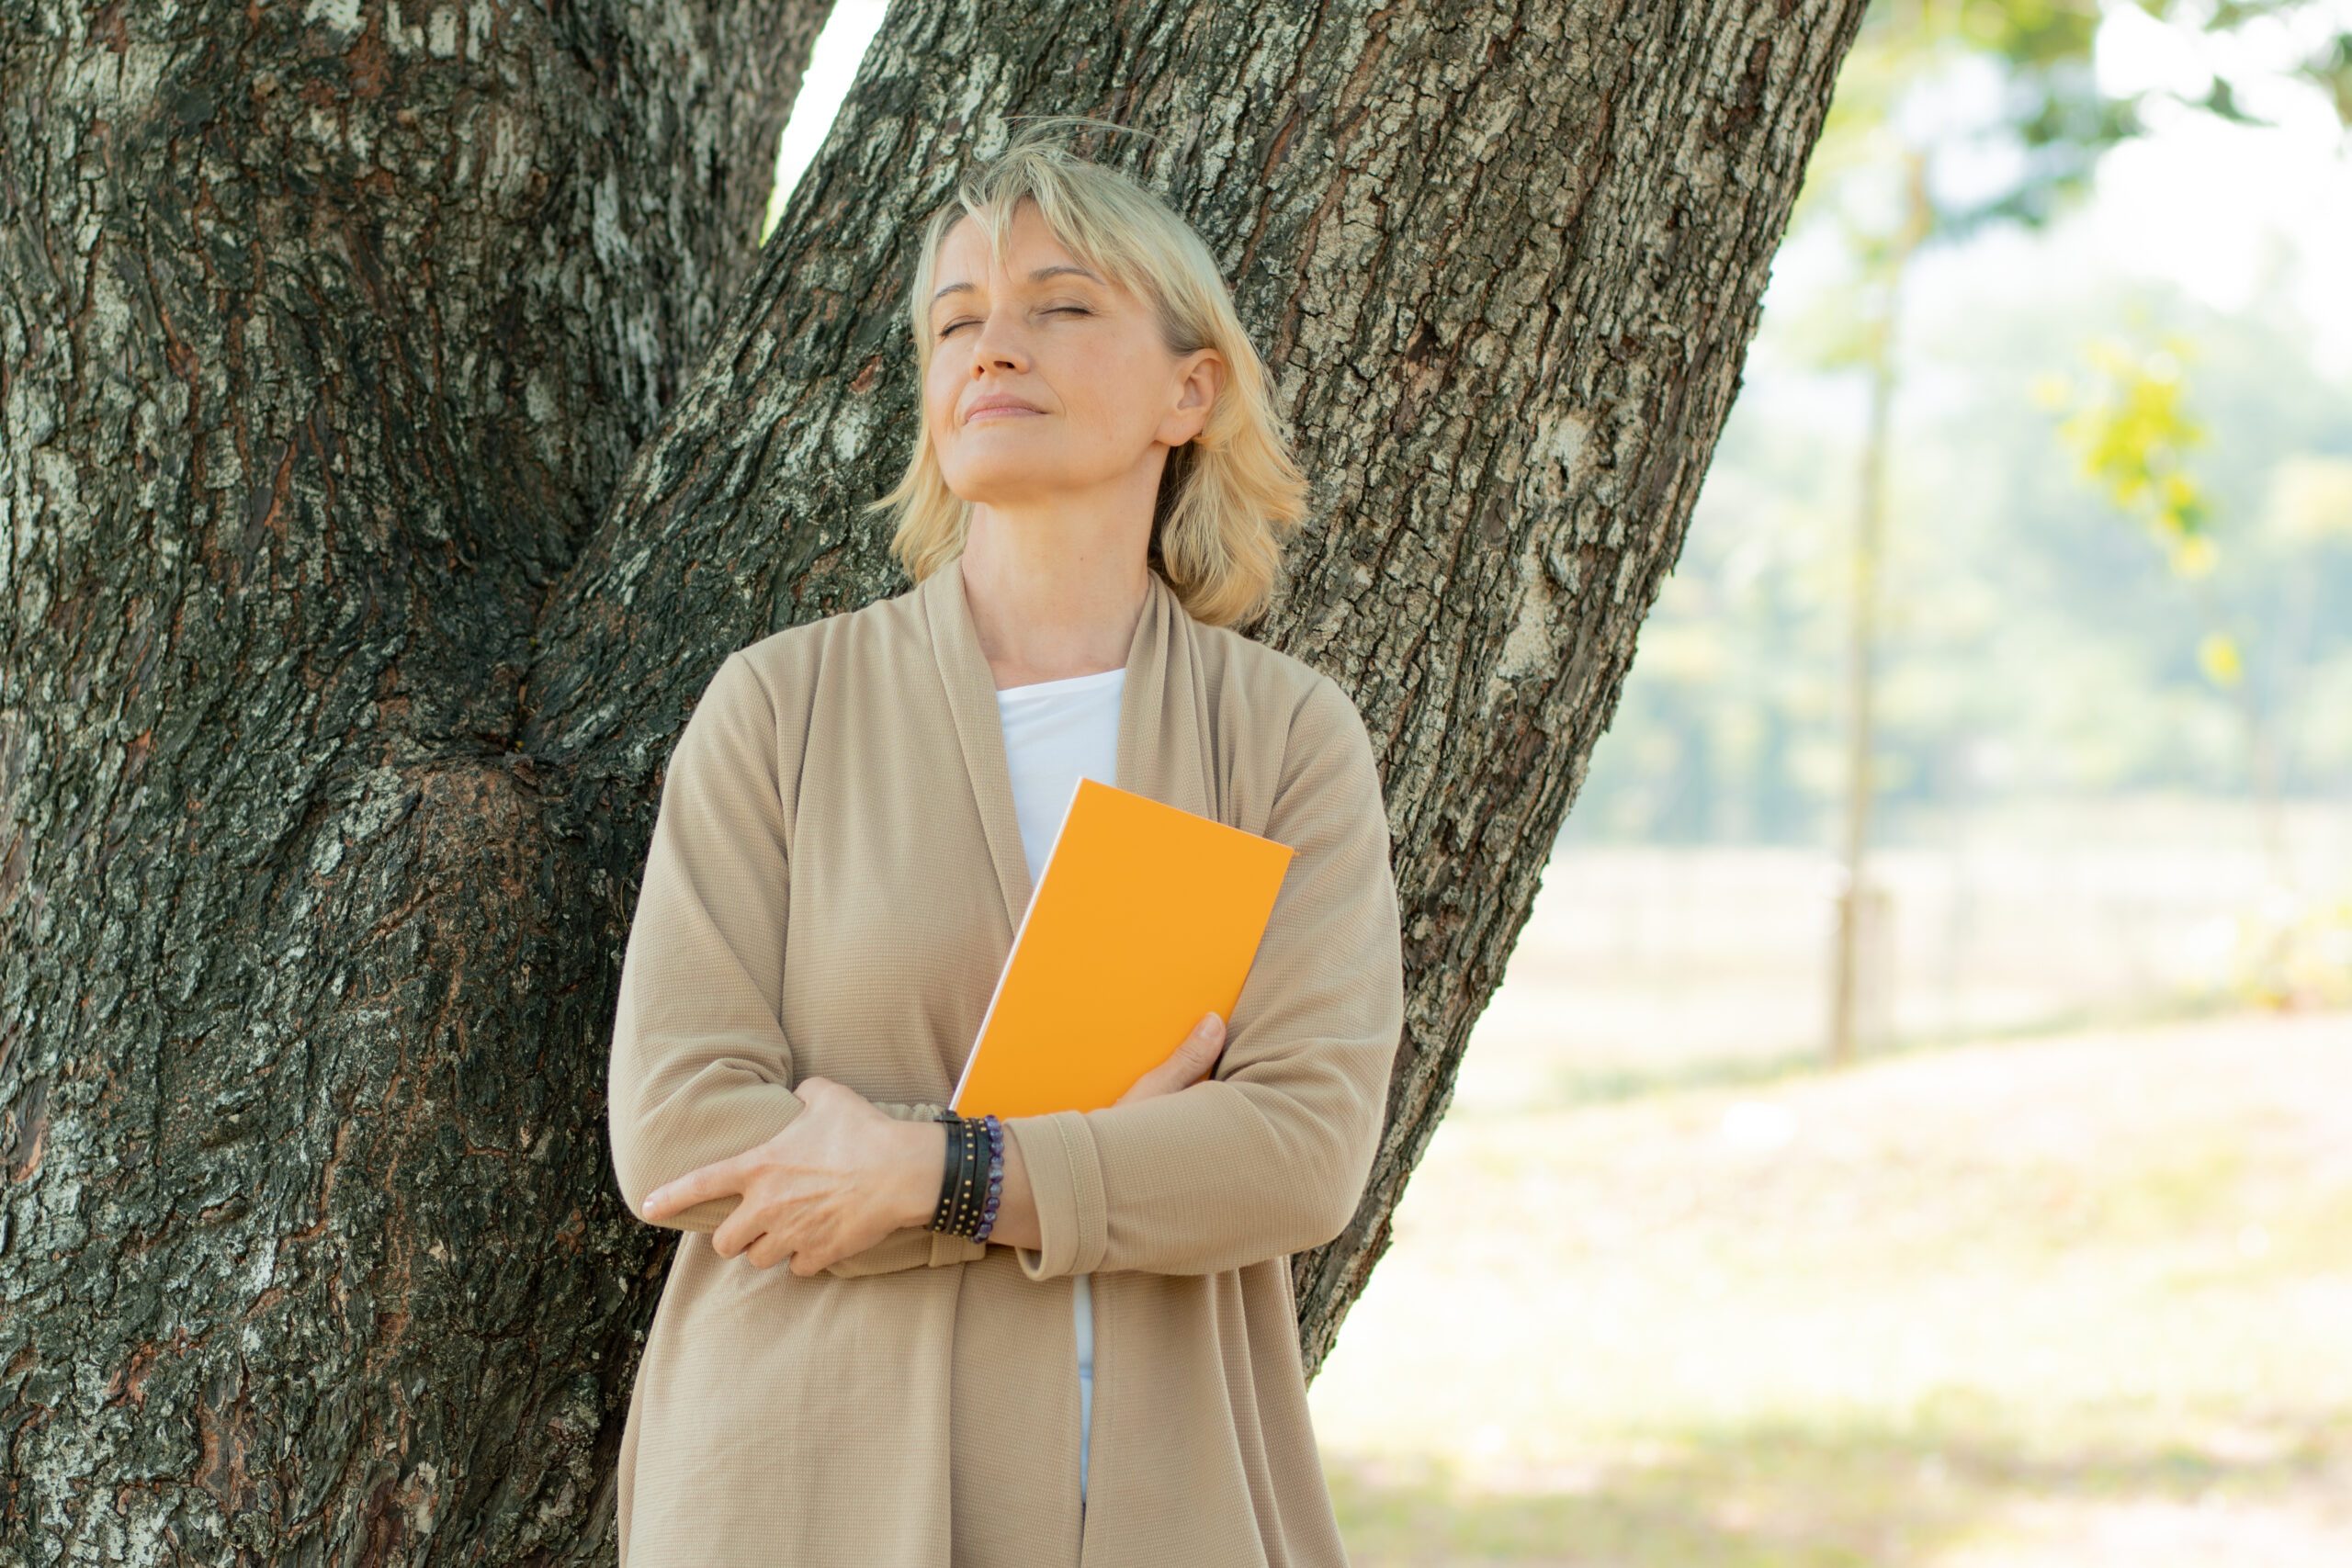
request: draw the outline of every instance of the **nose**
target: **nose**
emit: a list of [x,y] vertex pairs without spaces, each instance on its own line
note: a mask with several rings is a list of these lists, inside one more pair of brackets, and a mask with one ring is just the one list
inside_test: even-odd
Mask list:
[[974,330],[973,355],[975,374],[988,367],[1019,368],[1025,365],[1025,348],[1014,322],[1007,318],[1009,313],[990,310]]

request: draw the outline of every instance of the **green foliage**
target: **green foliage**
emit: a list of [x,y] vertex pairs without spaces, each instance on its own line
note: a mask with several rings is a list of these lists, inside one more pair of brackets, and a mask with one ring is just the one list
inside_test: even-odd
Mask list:
[[2077,458],[2083,476],[2100,489],[2118,510],[2143,522],[2165,550],[2175,572],[2186,578],[2204,577],[2212,571],[2219,549],[2211,531],[2211,505],[2188,466],[2190,453],[2209,441],[2209,431],[2187,409],[2185,366],[2194,354],[2191,345],[2175,333],[2153,347],[2139,347],[2117,336],[2098,337],[2085,345],[2086,368],[2075,372],[2054,371],[2035,379],[2032,395],[2040,405],[2060,415],[2058,435]]
[[[1883,784],[1875,831],[1890,841],[1949,830],[1955,811],[1995,812],[2009,803],[2133,794],[2235,795],[2245,789],[2245,749],[2237,697],[2207,671],[2243,649],[2199,640],[2197,598],[2228,625],[2258,627],[2262,643],[2240,677],[2281,720],[2280,785],[2290,800],[2352,797],[2352,387],[2322,377],[2308,361],[2304,325],[2278,307],[2222,315],[2158,287],[2083,276],[2020,295],[2010,273],[1994,272],[1978,286],[1920,288],[1907,335],[1919,367],[1893,436],[1875,761]],[[1578,840],[1820,842],[1839,797],[1849,541],[1859,400],[1851,377],[1811,374],[1810,345],[1790,347],[1802,313],[1768,308],[1743,390],[1713,461],[1681,558],[1645,626],[1634,669],[1567,825]],[[2052,414],[2029,393],[2085,340],[2193,343],[2195,389],[2175,410],[2203,433],[2194,446],[2200,529],[2228,536],[2215,572],[2186,584],[2143,528],[2117,527],[2110,500],[2052,439]]]
[[[2242,85],[2216,68],[2194,92],[2160,88],[2112,96],[2101,90],[2094,56],[2101,28],[2112,17],[2135,12],[2217,45],[2254,35],[2312,39],[2284,72],[2325,92],[2342,123],[2352,127],[2352,36],[2329,29],[2336,12],[2323,0],[2211,0],[2192,8],[2167,0],[1964,0],[1959,5],[1873,4],[1845,62],[1792,220],[1792,234],[1832,222],[1845,234],[1860,277],[1883,284],[1890,258],[1957,243],[1999,225],[2043,228],[2081,204],[2104,154],[2145,132],[2156,117],[2186,108],[2236,124],[2273,123],[2244,107]],[[1951,170],[1999,164],[2007,170],[2004,180],[1962,184]]]

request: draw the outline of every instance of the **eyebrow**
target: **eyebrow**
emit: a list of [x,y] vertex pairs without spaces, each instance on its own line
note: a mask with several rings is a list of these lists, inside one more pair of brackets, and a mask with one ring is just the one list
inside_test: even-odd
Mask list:
[[[1089,268],[1072,264],[1057,264],[1037,268],[1029,274],[1029,282],[1035,283],[1062,275],[1077,275],[1100,285],[1104,281]],[[935,292],[931,302],[934,304],[951,293],[974,291],[976,285],[960,281],[948,284]]]

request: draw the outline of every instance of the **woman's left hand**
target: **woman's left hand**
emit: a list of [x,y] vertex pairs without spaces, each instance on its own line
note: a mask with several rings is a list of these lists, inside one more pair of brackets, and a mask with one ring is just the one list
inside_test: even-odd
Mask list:
[[754,1267],[766,1268],[788,1257],[793,1274],[808,1277],[862,1251],[928,1212],[936,1190],[915,1191],[914,1137],[929,1134],[933,1157],[921,1165],[934,1190],[944,1153],[944,1127],[893,1119],[845,1085],[813,1075],[794,1087],[806,1108],[773,1138],[738,1156],[705,1166],[655,1190],[644,1201],[644,1217],[653,1222],[716,1197],[740,1193],[741,1201],[711,1234],[711,1247],[722,1257],[744,1256]]

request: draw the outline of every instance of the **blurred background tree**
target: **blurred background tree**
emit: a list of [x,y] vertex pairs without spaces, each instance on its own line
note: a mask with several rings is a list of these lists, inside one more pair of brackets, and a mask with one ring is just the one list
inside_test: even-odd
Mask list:
[[[2103,157],[2183,116],[2259,127],[2241,74],[2316,85],[2343,130],[2352,69],[2341,6],[1877,5],[1847,63],[1793,221],[1789,251],[1815,251],[1820,276],[1803,295],[1769,297],[1759,347],[1797,378],[1860,399],[1861,412],[1803,430],[1745,396],[1727,432],[1685,552],[1562,842],[1829,844],[1823,1046],[1832,1062],[1917,1032],[1920,1009],[1895,987],[1903,915],[1871,862],[1878,846],[1939,841],[1952,848],[2031,811],[2132,797],[2251,803],[2268,870],[2234,920],[2256,935],[2223,990],[2286,1003],[2342,991],[2280,932],[2314,930],[2331,953],[2344,887],[2318,869],[2298,882],[2284,802],[2341,800],[2352,786],[2342,721],[2281,725],[2275,716],[2342,692],[2352,652],[2352,618],[2320,608],[2352,603],[2352,557],[2325,514],[2352,429],[2343,389],[2312,365],[2289,311],[2214,312],[2159,288],[1978,301],[1964,360],[1913,340],[1904,307],[1921,260],[2004,228],[2030,234],[2080,210]],[[2141,23],[2189,44],[2182,69],[2120,87],[2097,69],[2101,37]],[[2069,378],[2104,388],[2068,428],[2109,499],[2072,479],[2046,416]],[[2159,579],[2101,531],[2120,505],[2168,539]],[[2219,578],[2215,517],[2277,518],[2290,504],[2301,524],[2265,523]],[[2101,316],[2143,339],[2161,321],[2171,347],[2133,357],[2094,334]],[[2186,411],[2177,366],[2195,353],[2212,366],[2198,423]],[[1919,378],[1938,383],[1931,401],[1906,407]],[[2267,628],[2257,671],[2246,627]],[[2203,441],[2211,474],[2186,466]],[[2210,811],[2190,832],[2223,832]]]

